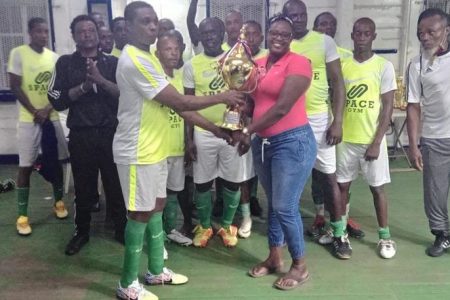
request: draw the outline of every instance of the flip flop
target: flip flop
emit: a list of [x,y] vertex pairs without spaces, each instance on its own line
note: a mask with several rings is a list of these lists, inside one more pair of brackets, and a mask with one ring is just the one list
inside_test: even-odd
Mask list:
[[[248,275],[254,278],[259,278],[267,275],[281,272],[281,270],[283,266],[281,265],[277,267],[267,267],[262,264],[259,264],[255,266],[248,271]],[[260,271],[263,269],[266,271],[260,272],[255,272],[255,269],[259,269]]]
[[293,285],[289,285],[285,286],[280,284],[279,281],[281,279],[285,277],[281,277],[274,283],[274,287],[275,287],[281,290],[291,290],[298,287],[308,281],[310,277],[309,272],[307,274],[302,280],[298,281],[296,279],[287,277],[286,279],[293,281],[294,283]]

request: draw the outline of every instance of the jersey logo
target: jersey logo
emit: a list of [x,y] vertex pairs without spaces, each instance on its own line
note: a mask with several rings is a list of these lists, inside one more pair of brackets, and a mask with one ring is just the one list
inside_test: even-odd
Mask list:
[[359,98],[360,97],[366,93],[368,89],[368,86],[365,84],[361,84],[353,86],[352,86],[350,90],[347,93],[347,98],[349,99],[353,99],[357,97]]
[[48,71],[44,71],[46,72],[41,72],[36,76],[35,81],[36,84],[40,84],[48,82],[52,76],[52,73]]
[[212,90],[217,90],[225,87],[225,83],[222,77],[218,75],[210,82],[209,87]]

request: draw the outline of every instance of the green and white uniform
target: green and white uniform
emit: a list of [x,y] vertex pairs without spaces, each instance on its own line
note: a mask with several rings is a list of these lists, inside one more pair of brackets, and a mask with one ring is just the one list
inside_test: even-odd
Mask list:
[[[21,77],[21,89],[25,94],[35,109],[40,109],[44,108],[50,104],[47,95],[48,85],[51,78],[53,69],[58,58],[57,54],[46,48],[44,48],[42,53],[35,52],[29,45],[22,45],[11,50],[9,58],[7,72]],[[18,138],[19,166],[24,167],[29,167],[33,165],[38,156],[41,142],[42,132],[40,124],[34,123],[34,116],[24,107],[18,101],[19,109]],[[59,121],[59,114],[53,109],[50,114],[49,118],[53,123],[58,143],[58,155],[61,160],[68,157],[67,144],[62,127]]]
[[[166,138],[166,142],[168,145],[168,156],[167,160],[168,166],[168,170],[167,189],[178,192],[184,189],[185,174],[184,161],[185,144],[184,137],[184,119],[177,114],[174,110],[166,107],[167,109],[167,117],[169,129],[169,133]],[[174,76],[172,77],[167,76],[168,81],[172,84],[180,94],[184,94],[182,76],[183,73],[182,70],[174,70]]]
[[154,209],[156,198],[166,198],[167,164],[166,159],[169,153],[168,145],[165,140],[170,133],[167,118],[167,109],[153,98],[169,84],[159,61],[154,55],[130,45],[126,45],[123,50],[118,63],[116,74],[117,82],[120,92],[118,115],[119,124],[114,138],[113,147],[114,159],[118,167],[119,175],[127,209],[133,211],[150,211]]
[[292,52],[305,56],[310,60],[312,65],[313,73],[311,84],[306,94],[306,110],[308,115],[308,119],[314,133],[317,144],[317,156],[314,168],[326,174],[333,174],[336,170],[336,162],[335,147],[327,144],[326,139],[326,132],[332,121],[332,116],[329,95],[329,89],[326,64],[339,59],[339,56],[335,42],[330,36],[313,31],[309,31],[302,39],[294,39],[291,43],[290,47]]
[[382,108],[381,95],[391,91],[396,90],[395,71],[392,63],[380,56],[374,54],[371,58],[361,63],[355,60],[353,57],[343,60],[342,69],[346,91],[346,103],[343,118],[343,142],[337,146],[337,171],[336,173],[338,182],[349,182],[355,180],[358,176],[360,170],[370,186],[379,186],[390,182],[389,167],[386,140],[383,139],[380,149],[380,154],[377,160],[369,162],[364,160],[364,155],[367,149],[372,143],[375,137],[379,123],[379,119]]

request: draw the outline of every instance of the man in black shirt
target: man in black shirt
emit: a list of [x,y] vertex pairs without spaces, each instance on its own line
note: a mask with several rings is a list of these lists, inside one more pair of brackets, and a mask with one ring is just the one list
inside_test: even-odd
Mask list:
[[113,137],[118,123],[117,115],[119,91],[115,82],[115,75],[117,64],[117,58],[105,55],[98,51],[98,37],[97,28],[93,19],[85,15],[80,15],[73,20],[70,28],[78,50],[70,55],[61,56],[58,60],[49,86],[48,95],[49,100],[57,111],[69,109],[67,125],[70,129],[69,140],[69,148],[75,187],[75,206],[76,210],[75,219],[76,230],[65,251],[66,255],[76,254],[89,240],[92,200],[97,192],[97,185],[98,171],[100,170],[107,201],[112,210],[112,217],[115,227],[115,239],[123,243],[123,233],[126,222],[126,212],[116,166],[113,161],[112,146]]

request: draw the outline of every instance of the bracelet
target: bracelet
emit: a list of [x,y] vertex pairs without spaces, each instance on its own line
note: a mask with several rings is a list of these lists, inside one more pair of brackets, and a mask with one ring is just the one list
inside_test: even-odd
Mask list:
[[245,127],[242,129],[242,133],[247,136],[250,136],[249,132],[247,127]]
[[80,86],[80,89],[83,94],[86,94],[84,93],[88,92],[83,89],[83,84],[84,84],[83,82]]

